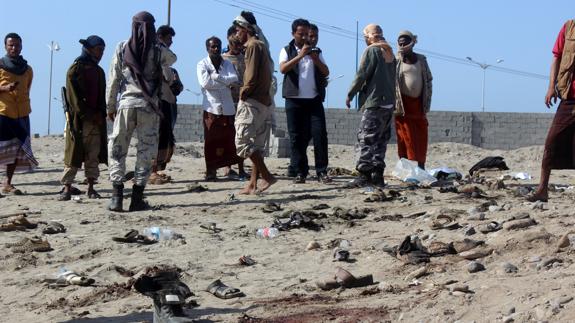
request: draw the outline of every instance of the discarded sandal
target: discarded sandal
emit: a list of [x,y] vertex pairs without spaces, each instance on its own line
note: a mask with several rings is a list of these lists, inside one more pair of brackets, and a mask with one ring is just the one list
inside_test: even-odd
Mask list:
[[340,267],[337,267],[336,272],[333,278],[327,280],[316,282],[317,287],[323,290],[329,290],[339,288],[339,287],[352,288],[369,286],[374,284],[373,277],[371,274],[363,276],[357,277],[357,278],[348,271]]
[[244,256],[246,255],[239,257],[239,264],[245,266],[251,266],[257,263],[256,262],[251,256]]
[[52,249],[48,241],[40,238],[40,237],[35,236],[31,238],[24,238],[18,242],[12,243],[6,243],[6,247],[12,248],[12,252],[17,253],[42,252],[52,251]]
[[484,224],[478,227],[478,231],[484,234],[497,231],[501,229],[502,229],[502,224],[498,222],[494,221],[489,222],[491,223]]
[[206,291],[221,299],[228,299],[245,296],[246,295],[237,288],[231,287],[226,285],[218,279],[210,284],[206,289]]
[[277,211],[281,211],[282,209],[280,205],[274,202],[269,202],[269,201],[265,203],[266,204],[262,207],[262,211],[265,213],[272,213]]
[[213,223],[199,225],[201,226],[199,227],[210,232],[211,233],[218,233],[224,230],[222,228],[218,228],[216,223],[215,222],[211,222]]
[[332,261],[341,261],[345,262],[349,261],[350,252],[349,251],[344,249],[337,248],[335,249],[334,250],[334,255],[333,253],[334,260]]
[[45,234],[50,234],[65,233],[67,229],[61,223],[54,221],[49,221],[44,227],[41,232]]
[[447,215],[443,214],[439,214],[429,225],[432,230],[436,230],[443,229],[452,230],[457,229],[461,227],[457,222],[454,222],[454,217]]
[[28,220],[24,214],[22,214],[9,218],[9,220],[8,221],[17,225],[25,227],[27,229],[33,229],[37,228],[38,224],[37,223],[33,223]]
[[201,192],[208,191],[208,188],[196,182],[189,184],[186,186],[186,190],[189,192],[197,193]]
[[113,237],[112,240],[117,242],[128,243],[150,244],[153,244],[157,242],[157,240],[149,238],[149,237],[142,235],[140,235],[138,231],[133,229],[132,229],[122,237]]
[[87,286],[92,285],[95,281],[94,279],[85,277],[78,274],[72,271],[67,271],[65,272],[60,274],[59,277],[60,280],[63,281],[69,285]]

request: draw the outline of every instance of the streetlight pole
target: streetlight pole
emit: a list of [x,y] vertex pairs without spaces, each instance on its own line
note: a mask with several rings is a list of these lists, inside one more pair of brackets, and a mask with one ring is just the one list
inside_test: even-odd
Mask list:
[[[482,112],[485,112],[485,91],[486,85],[485,87],[486,79],[486,69],[490,67],[495,65],[490,64],[482,63],[475,61],[470,57],[466,57],[466,59],[473,63],[477,65],[483,70],[482,91],[482,102],[481,106]],[[502,63],[505,60],[501,59],[496,59],[496,64]]]
[[171,16],[171,0],[168,0],[168,14],[167,25],[170,26]]
[[186,88],[185,91],[189,92],[195,95],[196,97],[196,105],[200,105],[200,100],[199,98],[202,93],[198,92],[192,91],[191,90]]
[[52,90],[52,81],[53,59],[53,55],[54,51],[59,51],[60,49],[59,44],[52,40],[49,46],[50,52],[50,66],[49,71],[50,69],[49,80],[49,88],[48,115],[48,119],[47,134],[50,135],[51,113]]
[[329,97],[328,92],[329,84],[333,81],[341,78],[345,76],[342,74],[332,78],[328,78],[327,83],[328,81],[328,86],[326,86],[326,108],[329,108]]

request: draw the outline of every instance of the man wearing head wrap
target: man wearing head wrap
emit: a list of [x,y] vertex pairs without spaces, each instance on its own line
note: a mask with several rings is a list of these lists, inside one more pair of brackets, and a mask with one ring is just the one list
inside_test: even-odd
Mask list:
[[294,183],[299,184],[305,183],[309,170],[307,155],[307,148],[312,137],[314,144],[315,168],[318,181],[322,183],[329,183],[332,179],[327,175],[328,159],[328,147],[325,114],[323,104],[325,96],[325,81],[329,74],[329,70],[319,48],[310,46],[308,38],[310,23],[304,19],[297,19],[292,22],[292,40],[281,50],[279,59],[280,71],[284,76],[282,91],[282,95],[285,99],[285,108],[291,149],[290,162],[288,169],[288,175],[295,177]]
[[565,22],[558,35],[552,51],[553,57],[548,88],[545,97],[545,103],[548,109],[557,103],[557,98],[561,99],[547,135],[541,165],[541,173],[539,185],[534,194],[528,197],[528,201],[532,202],[539,201],[548,202],[548,187],[552,169],[575,169],[575,79],[574,75],[575,57],[575,19]]
[[159,125],[162,115],[159,103],[162,78],[172,79],[170,66],[176,61],[176,56],[166,48],[157,45],[154,18],[149,12],[140,12],[133,17],[132,26],[132,35],[127,41],[123,41],[118,44],[111,63],[106,91],[108,117],[114,122],[113,132],[109,137],[108,147],[110,178],[113,184],[113,192],[111,202],[108,208],[113,211],[122,211],[123,191],[126,158],[132,133],[136,132],[138,141],[134,177],[134,182],[129,210],[136,211],[147,209],[149,205],[143,198],[144,189],[150,175],[153,160],[157,155],[158,149]]
[[413,48],[417,41],[417,36],[408,31],[401,31],[398,38],[398,52],[396,72],[397,77],[396,90],[396,99],[395,122],[399,158],[405,158],[417,162],[420,168],[425,168],[428,139],[428,121],[426,115],[430,110],[432,93],[432,75],[425,56],[414,52]]
[[[270,94],[271,80],[269,53],[263,42],[257,39],[254,27],[246,21],[235,19],[234,24],[237,29],[236,35],[245,47],[245,67],[243,84],[240,90],[240,94],[235,121],[236,134],[235,139],[237,154],[243,158],[250,158],[253,166],[249,183],[238,193],[242,194],[254,194],[266,190],[277,181],[265,164],[263,155],[266,134],[269,130],[269,116],[272,110],[272,98]],[[258,184],[258,176],[262,177]]]
[[83,45],[81,54],[73,63],[68,70],[66,77],[66,95],[68,124],[66,130],[66,145],[64,159],[65,168],[61,180],[64,187],[58,199],[62,201],[70,200],[73,192],[72,184],[79,168],[84,164],[85,175],[88,183],[87,194],[89,198],[100,198],[99,194],[94,190],[94,184],[99,176],[98,164],[107,162],[107,149],[106,108],[105,93],[106,85],[105,74],[102,68],[98,65],[103,55],[105,48],[105,41],[98,36],[93,35],[79,41]]
[[385,41],[381,27],[374,24],[369,24],[363,30],[364,38],[368,46],[364,52],[355,78],[347,94],[346,105],[350,109],[352,98],[359,93],[359,105],[363,113],[357,137],[360,149],[360,155],[356,167],[360,175],[348,184],[348,187],[361,187],[370,183],[379,186],[384,186],[383,173],[386,165],[384,161],[387,145],[391,135],[390,129],[395,100],[395,60],[390,45]]
[[30,135],[30,126],[29,115],[31,111],[29,94],[33,77],[32,69],[21,55],[22,47],[22,39],[17,33],[10,33],[5,36],[4,41],[6,55],[0,59],[0,171],[6,171],[6,177],[3,182],[2,194],[21,195],[22,191],[12,186],[12,178],[16,170],[29,172],[39,164],[34,157],[31,146]]
[[[275,70],[274,61],[270,54],[269,55],[270,65],[269,67],[271,75],[271,79],[270,94],[272,102],[270,106],[270,112],[266,121],[269,126],[265,136],[265,140],[264,155],[268,156],[270,147],[271,133],[275,133],[277,124],[275,114],[275,102],[274,98],[277,91],[277,79],[275,76]],[[258,40],[262,41],[267,49],[268,53],[271,53],[270,50],[270,45],[268,40],[262,30],[257,23],[256,19],[252,12],[248,11],[242,11],[240,15],[234,19],[236,23],[250,25],[253,29]]]

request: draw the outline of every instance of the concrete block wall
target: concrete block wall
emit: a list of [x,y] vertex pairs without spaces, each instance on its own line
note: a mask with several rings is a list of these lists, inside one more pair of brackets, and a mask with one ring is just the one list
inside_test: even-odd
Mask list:
[[[554,115],[550,113],[495,113],[440,111],[433,111],[428,114],[429,128],[429,142],[452,142],[469,144],[488,149],[512,149],[527,146],[544,144],[547,132]],[[362,116],[358,110],[336,109],[326,109],[326,121],[329,144],[355,145],[357,138],[357,129]],[[175,132],[176,140],[180,142],[203,141],[202,109],[198,106],[192,105],[179,105],[179,112]],[[287,126],[284,108],[276,108],[276,122],[279,128],[287,131]],[[284,153],[286,139],[274,138],[271,144]],[[392,143],[396,142],[394,127],[392,125]],[[273,149],[271,154],[275,155]]]

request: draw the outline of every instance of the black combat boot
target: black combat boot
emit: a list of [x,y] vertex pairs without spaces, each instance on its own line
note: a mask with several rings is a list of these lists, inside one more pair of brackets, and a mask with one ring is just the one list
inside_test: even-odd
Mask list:
[[385,183],[383,175],[383,169],[374,169],[371,174],[371,181],[374,186],[383,187],[385,186]]
[[113,184],[113,191],[111,200],[109,205],[108,208],[110,211],[122,212],[123,210],[123,193],[124,185],[122,184]]
[[146,210],[150,208],[150,206],[144,199],[143,194],[145,187],[146,186],[134,185],[133,184],[132,191],[131,200],[130,204],[129,209],[130,212],[135,211],[141,211]]
[[174,323],[195,322],[185,312],[182,306],[185,304],[185,299],[193,295],[188,286],[179,280],[179,274],[175,272],[159,272],[154,277],[144,276],[136,280],[134,287],[137,291],[153,299],[154,308],[153,323]]
[[356,178],[349,182],[345,184],[344,188],[359,188],[364,187],[370,184],[371,182],[371,174],[368,172],[359,171],[359,175]]

